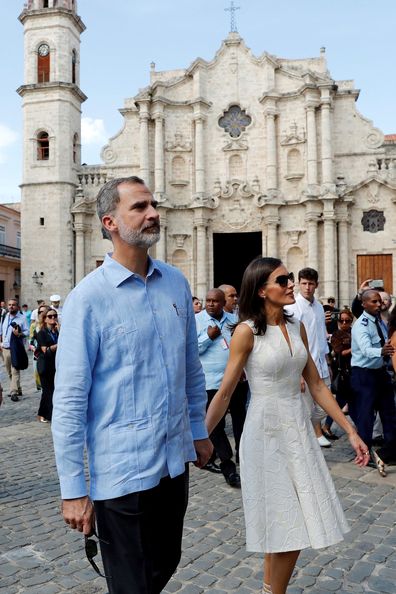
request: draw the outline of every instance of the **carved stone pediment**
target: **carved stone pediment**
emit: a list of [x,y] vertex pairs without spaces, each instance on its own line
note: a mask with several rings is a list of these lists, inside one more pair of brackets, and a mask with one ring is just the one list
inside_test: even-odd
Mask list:
[[305,143],[306,141],[306,137],[305,130],[302,128],[298,130],[296,122],[293,122],[290,126],[289,132],[283,131],[282,135],[282,139],[280,144],[283,146],[290,146],[298,144]]
[[237,197],[246,199],[253,198],[256,194],[256,192],[248,182],[242,180],[236,179],[226,180],[224,187],[221,186],[221,182],[218,180],[215,182],[213,195],[217,198],[222,199],[228,199]]
[[192,141],[186,140],[181,132],[176,132],[174,135],[174,140],[166,142],[165,146],[165,150],[169,152],[192,152]]
[[248,145],[246,139],[241,138],[239,139],[234,139],[229,142],[223,146],[222,150],[226,152],[235,151],[241,151],[248,150]]

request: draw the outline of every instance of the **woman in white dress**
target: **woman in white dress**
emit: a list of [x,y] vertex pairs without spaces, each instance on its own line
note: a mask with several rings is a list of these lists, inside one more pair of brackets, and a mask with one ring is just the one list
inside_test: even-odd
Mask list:
[[335,421],[345,431],[356,454],[355,463],[362,467],[369,462],[369,450],[341,411],[332,395],[320,377],[309,353],[306,334],[303,324],[284,313],[284,307],[294,302],[294,279],[279,260],[274,258],[258,258],[249,264],[243,276],[239,305],[239,321],[230,344],[230,356],[221,386],[207,412],[207,423],[209,435],[227,410],[231,396],[244,368],[249,382],[251,397],[241,442],[240,457],[242,492],[246,529],[247,550],[266,554],[263,593],[284,594],[301,549],[326,547],[342,540],[349,528],[310,420],[310,406],[300,389],[300,379],[302,374],[314,399]]

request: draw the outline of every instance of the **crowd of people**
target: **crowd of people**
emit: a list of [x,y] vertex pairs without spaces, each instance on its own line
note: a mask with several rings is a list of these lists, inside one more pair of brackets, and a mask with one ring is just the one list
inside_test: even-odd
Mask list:
[[37,417],[38,421],[45,423],[50,422],[52,417],[52,404],[54,388],[55,371],[55,360],[60,324],[61,307],[59,295],[55,294],[49,298],[49,305],[42,299],[37,300],[37,308],[31,311],[26,303],[20,307],[18,299],[10,298],[6,305],[5,301],[0,302],[0,336],[1,352],[6,372],[10,381],[8,396],[12,402],[18,402],[23,396],[20,373],[28,364],[28,358],[21,356],[25,351],[26,343],[33,354],[33,372],[37,390],[41,390],[41,397]]
[[[264,554],[263,593],[284,594],[300,551],[306,547],[321,548],[340,542],[349,528],[321,450],[335,443],[342,429],[347,435],[359,466],[371,464],[385,477],[386,465],[396,461],[396,414],[392,378],[396,357],[396,312],[388,295],[370,280],[363,282],[352,305],[337,310],[333,296],[324,305],[314,296],[319,286],[318,272],[309,266],[298,271],[297,280],[278,258],[256,258],[244,271],[239,298],[235,287],[225,284],[209,290],[204,301],[191,295],[187,281],[177,269],[150,257],[147,250],[159,240],[160,227],[156,201],[142,180],[136,176],[109,180],[97,196],[97,211],[104,236],[113,242],[113,252],[69,294],[61,311],[59,295],[51,295],[50,306],[41,301],[34,312],[10,298],[1,319],[1,343],[4,362],[10,381],[9,397],[16,403],[22,395],[19,364],[14,357],[14,346],[29,338],[34,355],[37,387],[43,390],[37,419],[51,423],[65,523],[84,534],[87,557],[94,569],[106,578],[110,594],[160,594],[180,561],[183,522],[188,500],[189,463],[223,476],[229,487],[242,489],[248,550]],[[104,568],[103,575],[93,559],[97,551],[95,537],[99,540]],[[225,415],[230,411],[235,450],[225,430]],[[88,453],[89,488],[84,467],[85,449]]]

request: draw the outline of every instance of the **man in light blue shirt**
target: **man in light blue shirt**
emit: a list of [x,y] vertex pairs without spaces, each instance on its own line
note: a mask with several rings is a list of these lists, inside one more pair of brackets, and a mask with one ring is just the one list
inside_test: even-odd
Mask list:
[[[208,399],[208,406],[219,388],[224,375],[229,356],[229,346],[231,339],[231,333],[232,325],[236,323],[237,319],[235,315],[224,310],[225,300],[225,294],[219,289],[212,289],[206,294],[205,310],[195,315],[195,319],[197,327],[199,355],[205,375],[206,390]],[[220,469],[226,481],[230,486],[240,488],[240,478],[237,472],[235,463],[232,459],[233,454],[231,445],[225,432],[225,419],[224,416],[210,436],[216,453],[220,459]],[[211,471],[217,471],[214,461],[215,454],[206,468]]]
[[[180,559],[183,519],[187,503],[188,477],[187,462],[194,461],[199,468],[205,465],[212,451],[204,423],[206,398],[204,378],[198,355],[196,331],[191,296],[187,281],[177,269],[149,257],[147,251],[159,238],[159,216],[151,193],[138,177],[111,180],[99,191],[97,208],[104,235],[113,241],[114,253],[106,257],[103,265],[84,278],[67,298],[62,313],[62,326],[58,345],[52,429],[63,503],[63,515],[66,523],[87,535],[92,534],[96,517],[105,573],[110,594],[155,594],[161,592],[175,570]],[[88,496],[84,470],[84,446],[88,452],[91,497],[94,501],[95,511]]]
[[12,332],[16,336],[26,338],[29,334],[29,329],[25,315],[19,310],[19,303],[17,299],[9,298],[7,308],[9,312],[5,315],[1,325],[0,336],[1,347],[6,371],[10,380],[10,390],[9,395],[12,401],[17,402],[22,394],[22,390],[20,382],[20,370],[12,366],[10,345]]
[[359,434],[369,448],[371,447],[375,414],[377,410],[382,421],[385,445],[378,451],[371,448],[372,460],[376,465],[382,476],[386,476],[383,463],[394,461],[396,457],[396,414],[393,390],[385,359],[394,354],[394,348],[386,339],[380,322],[381,298],[378,292],[374,290],[366,290],[362,295],[363,313],[352,327],[352,342],[351,377],[352,399],[349,405],[350,414],[357,428]]

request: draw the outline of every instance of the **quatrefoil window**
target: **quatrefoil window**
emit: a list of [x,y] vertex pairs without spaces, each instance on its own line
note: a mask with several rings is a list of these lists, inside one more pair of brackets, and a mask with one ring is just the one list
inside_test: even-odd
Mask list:
[[242,110],[238,105],[232,105],[224,114],[218,121],[220,127],[221,127],[233,138],[238,138],[241,134],[252,122],[252,118],[248,115],[247,116],[246,110]]

